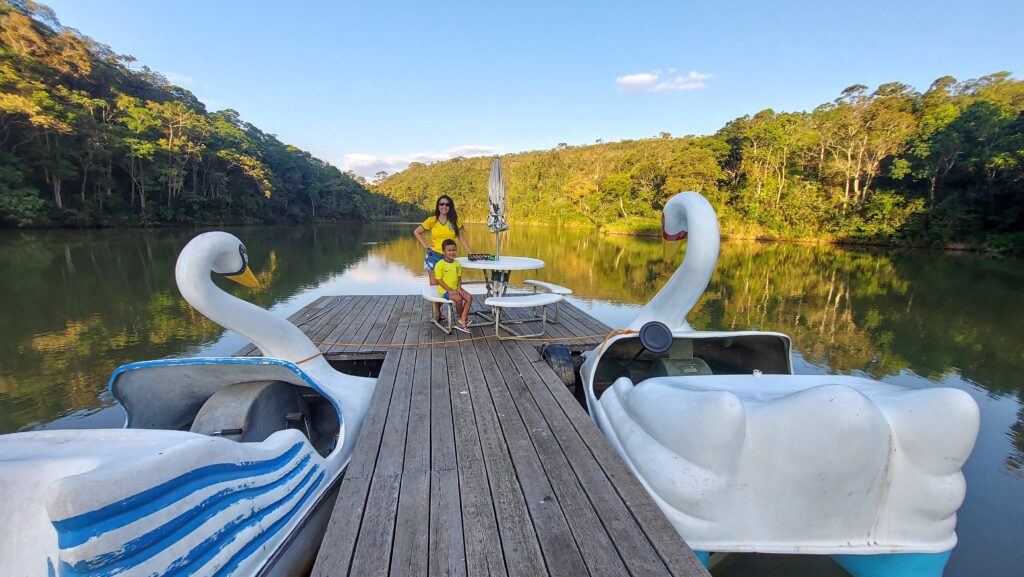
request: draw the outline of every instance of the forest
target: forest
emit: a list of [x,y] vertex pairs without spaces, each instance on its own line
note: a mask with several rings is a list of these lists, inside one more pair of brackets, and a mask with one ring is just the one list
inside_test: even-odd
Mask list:
[[[735,119],[708,136],[660,134],[645,139],[575,145],[560,142],[552,149],[503,155],[510,222],[598,227],[609,233],[656,233],[661,206],[675,192],[694,189],[711,199],[728,236],[985,249],[1005,253],[1024,253],[1024,83],[1003,71],[974,79],[937,78],[924,92],[896,81],[873,88],[856,83],[810,112],[762,111]],[[379,174],[374,184],[343,171],[245,122],[231,109],[210,112],[193,94],[154,71],[61,23],[47,6],[27,0],[0,0],[0,227],[62,227],[296,223],[342,220],[413,220],[421,218],[441,193],[455,197],[465,221],[482,222],[487,216],[486,195],[490,158],[460,158],[428,164],[416,163],[395,175]]]
[[[658,232],[660,208],[671,195],[684,190],[700,191],[713,202],[726,235],[749,238],[780,238],[983,249],[1008,253],[1024,253],[1024,83],[1002,72],[962,82],[948,76],[937,79],[924,93],[899,82],[885,83],[872,90],[860,84],[847,87],[836,99],[807,112],[762,111],[730,121],[714,135],[677,137],[665,132],[648,139],[573,146],[561,142],[553,149],[502,156],[510,222],[594,225],[612,233]],[[381,177],[373,188],[397,201],[429,208],[439,194],[451,194],[468,221],[486,219],[486,192],[491,159],[460,158],[428,165],[415,163],[405,171]]]
[[392,200],[369,191],[364,182],[244,121],[231,109],[211,112],[192,94],[148,68],[132,69],[133,57],[115,54],[110,48],[60,24],[54,13],[45,5],[25,0],[0,1],[0,226],[42,226],[61,227],[281,223],[344,219],[374,219],[399,211]]

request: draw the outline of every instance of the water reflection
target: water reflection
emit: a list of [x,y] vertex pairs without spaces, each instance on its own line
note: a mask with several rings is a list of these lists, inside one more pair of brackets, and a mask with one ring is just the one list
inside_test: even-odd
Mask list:
[[[966,471],[970,486],[960,522],[961,543],[946,575],[969,575],[979,567],[998,568],[1024,561],[1015,519],[1024,515],[1021,481],[1024,473],[1024,338],[1024,312],[1015,304],[1024,275],[1019,263],[964,254],[840,248],[813,245],[724,242],[717,272],[689,320],[698,329],[760,329],[784,332],[792,337],[799,372],[861,373],[907,386],[922,387],[940,383],[970,391],[982,406],[982,435]],[[173,281],[173,263],[180,248],[198,231],[78,231],[0,232],[0,433],[50,423],[74,427],[77,418],[113,404],[105,392],[107,377],[117,365],[134,360],[196,354],[229,354],[245,343],[197,314],[181,299]],[[232,229],[245,243],[262,286],[256,293],[219,281],[225,288],[284,317],[323,294],[386,294],[418,292],[423,283],[422,252],[411,235],[412,225],[346,224],[314,227]],[[669,251],[660,240],[600,236],[584,230],[519,226],[506,235],[502,253],[543,259],[547,266],[528,275],[574,288],[574,302],[611,326],[622,326],[658,289],[681,262],[683,250]],[[493,241],[483,226],[470,226],[469,237],[475,247],[489,247]],[[120,419],[113,411],[90,423],[108,426]]]

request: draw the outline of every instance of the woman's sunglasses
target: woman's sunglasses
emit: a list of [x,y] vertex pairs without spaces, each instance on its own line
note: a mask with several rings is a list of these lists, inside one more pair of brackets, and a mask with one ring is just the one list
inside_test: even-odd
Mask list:
[[449,203],[445,202],[442,202],[438,203],[439,208],[440,207],[443,206],[450,206]]

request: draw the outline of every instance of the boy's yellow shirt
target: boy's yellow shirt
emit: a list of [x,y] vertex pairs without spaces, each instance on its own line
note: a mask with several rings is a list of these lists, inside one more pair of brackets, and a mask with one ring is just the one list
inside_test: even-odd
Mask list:
[[[458,288],[459,280],[462,275],[461,265],[456,261],[449,262],[442,258],[435,266],[434,273],[437,280],[444,283],[449,287],[453,289]],[[443,295],[446,290],[439,283],[438,288],[438,296]]]

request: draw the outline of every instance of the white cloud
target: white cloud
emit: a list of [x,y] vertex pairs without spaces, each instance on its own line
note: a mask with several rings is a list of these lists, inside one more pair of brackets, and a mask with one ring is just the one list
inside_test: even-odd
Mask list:
[[183,74],[172,72],[165,72],[161,74],[163,74],[168,81],[172,84],[181,86],[191,84],[194,82],[194,79]]
[[704,80],[711,78],[711,74],[701,73],[694,71],[684,74],[676,74],[675,68],[670,68],[665,76],[659,71],[631,74],[618,77],[615,81],[621,91],[629,93],[656,93],[690,91],[706,87]]
[[494,147],[471,145],[465,145],[441,151],[431,152],[422,152],[400,155],[392,155],[381,157],[375,155],[363,153],[351,153],[343,155],[339,167],[345,171],[349,170],[369,180],[375,179],[378,172],[385,171],[390,175],[405,169],[413,162],[429,163],[459,157],[465,157],[486,156],[496,154],[498,149]]
[[650,91],[650,87],[658,80],[658,73],[637,73],[623,76],[616,78],[616,83],[622,91],[641,93]]

